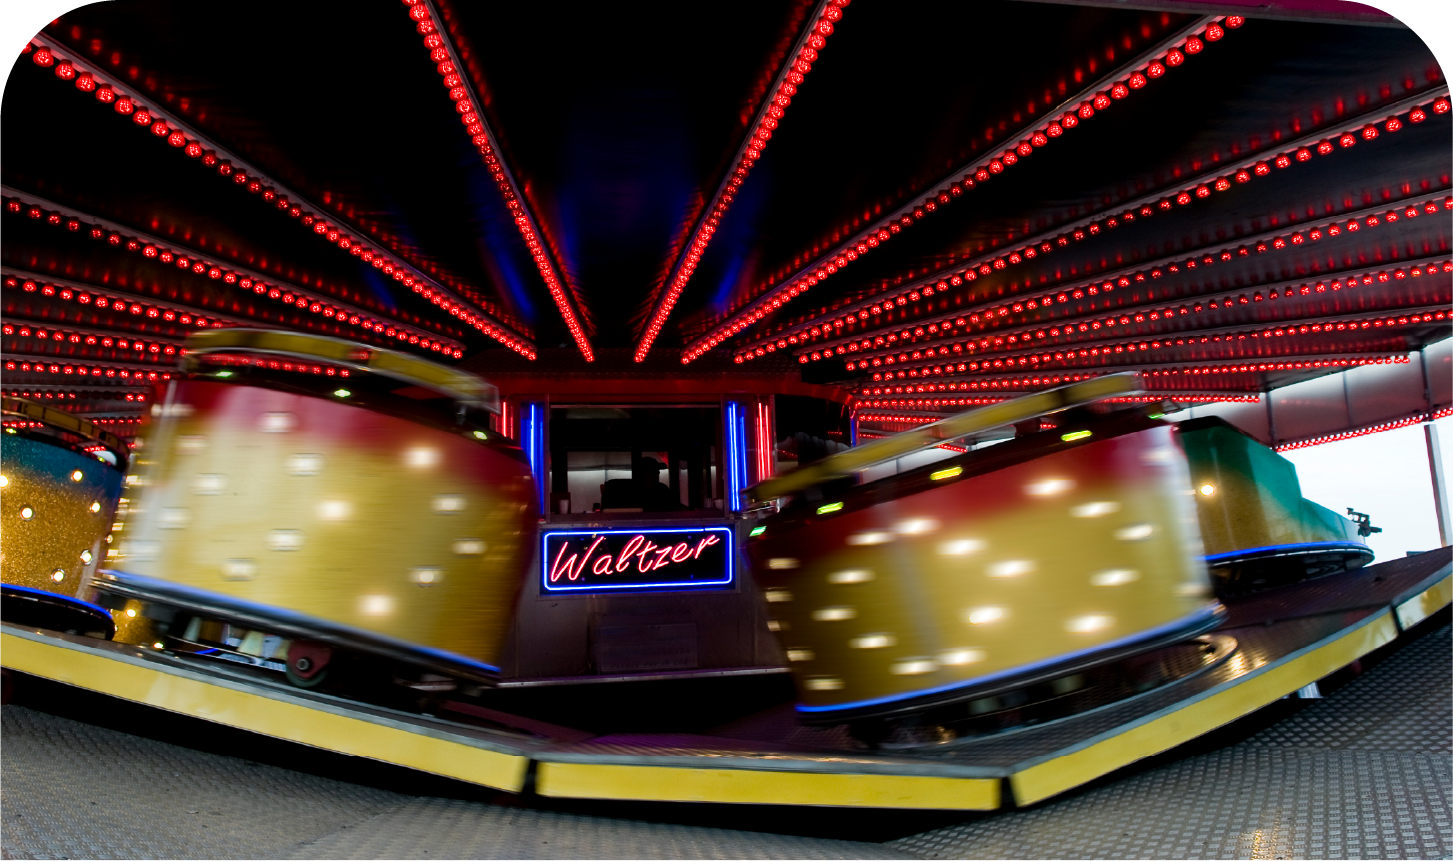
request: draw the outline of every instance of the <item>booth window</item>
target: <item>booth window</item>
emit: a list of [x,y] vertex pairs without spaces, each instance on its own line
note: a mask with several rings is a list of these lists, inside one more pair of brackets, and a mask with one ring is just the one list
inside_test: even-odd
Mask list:
[[632,515],[723,510],[719,470],[722,410],[714,406],[552,406],[549,425],[550,475],[549,511],[552,517],[568,514]]

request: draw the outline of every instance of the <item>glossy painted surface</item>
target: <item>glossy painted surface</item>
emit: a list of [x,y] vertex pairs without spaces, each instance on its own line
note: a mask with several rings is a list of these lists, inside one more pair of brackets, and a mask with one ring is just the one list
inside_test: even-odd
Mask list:
[[195,380],[176,382],[138,454],[133,504],[126,518],[118,555],[108,567],[328,621],[496,664],[530,548],[527,531],[534,517],[532,485],[527,467],[512,444],[420,424],[335,400],[259,387]]
[[[753,572],[763,587],[799,685],[799,708],[810,711],[871,705],[967,687],[1174,628],[1208,607],[1209,583],[1191,501],[1187,468],[1170,426],[1155,427],[1052,450],[1048,454],[976,475],[968,458],[932,464],[929,486],[868,504],[868,485],[838,509],[825,498],[817,516],[794,528],[778,528],[769,518],[763,538],[752,546]],[[882,482],[911,482],[924,477],[908,474]]]
[[0,528],[3,532],[3,552],[0,556],[0,578],[5,583],[77,597],[104,553],[104,538],[111,526],[122,487],[122,473],[91,455],[8,429],[0,438],[0,467],[5,479],[0,491]]
[[1324,507],[1303,498],[1295,467],[1281,455],[1228,425],[1212,420],[1197,420],[1182,427],[1181,438],[1189,462],[1203,539],[1209,557],[1231,558],[1240,552],[1290,545],[1336,542],[1341,546],[1365,544],[1353,522]]

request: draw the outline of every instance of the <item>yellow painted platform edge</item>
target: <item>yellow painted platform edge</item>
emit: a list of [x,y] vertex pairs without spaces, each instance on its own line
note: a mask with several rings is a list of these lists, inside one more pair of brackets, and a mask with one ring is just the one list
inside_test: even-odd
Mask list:
[[1396,639],[1398,631],[1391,612],[1387,610],[1325,644],[1261,671],[1249,674],[1228,687],[1157,718],[1129,728],[1088,747],[1034,765],[1013,774],[1009,777],[1017,805],[1033,804],[1090,781],[1136,761],[1170,749],[1235,720],[1341,668],[1368,653]]
[[169,711],[331,751],[377,760],[516,793],[523,789],[529,758],[490,750],[221,686],[76,648],[39,642],[6,632],[0,634],[0,664],[7,668]]
[[962,778],[934,776],[764,770],[583,763],[538,762],[535,789],[541,796],[625,800],[965,810],[992,810],[1000,807],[1000,778]]
[[1453,573],[1416,596],[1403,602],[1396,607],[1396,616],[1399,627],[1405,631],[1422,621],[1449,604],[1453,597]]

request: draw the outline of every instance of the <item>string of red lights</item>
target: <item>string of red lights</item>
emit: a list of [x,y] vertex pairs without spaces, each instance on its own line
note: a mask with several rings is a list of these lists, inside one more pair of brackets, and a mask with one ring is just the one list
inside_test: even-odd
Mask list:
[[31,346],[50,347],[71,345],[136,352],[136,357],[156,361],[168,361],[180,352],[181,344],[149,337],[120,336],[108,331],[40,323],[36,324],[7,322],[0,325],[0,333],[8,337],[37,339],[41,344]]
[[81,59],[81,53],[46,34],[37,34],[23,50],[38,67],[51,68],[59,80],[73,83],[79,92],[91,95],[137,126],[243,189],[259,197],[333,245],[359,259],[421,295],[446,312],[531,359],[535,350],[529,340],[382,246],[360,237],[358,229],[346,227],[342,219],[320,215],[323,210],[202,134],[163,108],[141,104],[139,95],[130,95],[112,76]]
[[[76,407],[84,408],[92,405],[87,402],[109,403],[113,402],[143,404],[150,400],[148,392],[129,392],[118,389],[73,388],[58,386],[44,387],[32,386],[24,389],[8,388],[0,390],[0,394],[29,398],[33,400],[67,400],[67,409],[74,412]],[[75,400],[76,404],[68,403]]]
[[154,322],[173,323],[179,326],[195,326],[202,329],[244,325],[246,321],[240,318],[217,314],[181,304],[157,301],[148,297],[142,297],[64,279],[55,279],[39,273],[0,267],[0,281],[6,289],[43,296],[119,313],[126,312],[136,317]]
[[833,32],[850,0],[821,0],[781,69],[749,128],[749,133],[739,146],[730,170],[720,183],[708,205],[699,216],[688,241],[678,254],[635,351],[634,360],[639,362],[645,359],[740,188],[782,120],[787,109]]
[[30,373],[47,373],[68,376],[100,378],[112,381],[141,385],[170,380],[173,375],[168,371],[159,371],[150,367],[89,361],[79,362],[57,357],[26,354],[7,351],[3,369],[9,372]]
[[463,357],[463,344],[431,332],[401,323],[385,322],[374,315],[338,300],[232,263],[217,261],[184,245],[129,228],[1,185],[5,213],[43,222],[78,235],[82,233],[113,248],[125,250],[161,264],[175,264],[178,269],[197,277],[224,284],[345,324],[362,329],[370,334],[362,337],[391,345],[402,342],[454,358]]
[[[888,288],[844,307],[819,309],[800,322],[736,350],[736,355],[748,361],[767,352],[816,341],[853,324],[869,325],[877,315],[963,285],[1091,237],[1105,236],[1120,226],[1211,197],[1213,190],[1222,191],[1272,173],[1272,164],[1281,169],[1308,161],[1314,150],[1325,155],[1344,150],[1363,140],[1379,139],[1379,122],[1387,132],[1396,132],[1405,126],[1398,116],[1409,113],[1410,122],[1421,122],[1428,113],[1419,107],[1427,103],[1435,114],[1441,97],[1446,104],[1448,85],[1441,83],[1399,101],[1345,119],[1330,127],[1272,147],[1267,147],[1240,160],[1180,179],[1175,185],[1095,213],[1018,241],[1007,249],[996,249],[898,287]],[[837,341],[828,341],[822,348],[837,346]],[[1338,147],[1331,146],[1332,139],[1341,142]]]
[[[1229,327],[1200,331],[1172,339],[1168,336],[1161,339],[1132,339],[1103,342],[1094,347],[999,359],[960,363],[956,366],[937,366],[915,369],[919,376],[939,376],[955,373],[971,373],[979,369],[999,371],[1004,370],[1045,368],[1054,365],[1074,367],[1077,360],[1083,360],[1201,344],[1251,340],[1253,344],[1275,338],[1360,330],[1390,330],[1397,327],[1442,322],[1451,316],[1444,306],[1418,308],[1412,313],[1366,314],[1321,318],[1319,322],[1254,327]],[[875,380],[887,378],[874,373]],[[910,371],[909,378],[916,375]]]
[[1353,430],[1321,435],[1294,442],[1279,444],[1274,447],[1277,452],[1287,451],[1355,438],[1437,420],[1453,415],[1453,407],[1445,407],[1429,413],[1421,413],[1396,420],[1377,423]]
[[466,74],[457,49],[445,28],[435,23],[440,17],[431,0],[402,0],[439,74],[463,126],[491,174],[547,288],[575,343],[586,361],[594,361],[594,355],[573,288],[565,278],[563,268],[557,265],[522,188],[501,156],[498,140],[483,114],[482,102]]
[[[1430,194],[1421,194],[1331,217],[1322,216],[1255,236],[1209,245],[1202,248],[1132,265],[1100,275],[1073,288],[1058,286],[1023,294],[1010,301],[971,312],[960,311],[917,321],[913,336],[920,327],[932,341],[952,337],[954,328],[987,326],[1015,314],[1111,292],[1203,266],[1302,245],[1364,229],[1453,208],[1453,198],[1444,189]],[[886,347],[897,332],[868,339],[845,340],[832,349],[807,350],[798,355],[799,363]],[[857,369],[865,361],[872,362],[874,355],[882,365],[892,351],[882,350],[861,360],[848,362],[849,369]],[[938,326],[937,333],[929,331],[928,326]]]
[[[1373,351],[1365,354],[1316,354],[1305,357],[1285,356],[1270,360],[1241,361],[1224,359],[1189,360],[1172,363],[1124,364],[1087,369],[1082,372],[1061,371],[1050,374],[1025,376],[1011,372],[986,372],[970,377],[946,375],[937,381],[895,384],[884,381],[877,385],[863,385],[856,394],[863,397],[890,394],[918,394],[937,391],[972,391],[1033,388],[1074,382],[1110,373],[1136,372],[1146,379],[1163,378],[1167,381],[1232,373],[1247,373],[1312,370],[1333,370],[1369,364],[1406,363],[1406,354]],[[1205,380],[1200,379],[1195,384],[1204,388]]]
[[[957,411],[942,408],[972,406],[994,403],[1008,399],[1008,395],[999,397],[891,398],[872,398],[859,401],[858,405],[863,408],[923,411],[938,411],[944,414],[952,414]],[[1259,402],[1259,396],[1254,394],[1169,390],[1162,393],[1106,399],[1103,403],[1153,403],[1166,400],[1188,403],[1200,403],[1221,401],[1232,402]]]
[[1240,15],[1223,18],[1201,18],[1167,38],[1069,98],[1047,115],[1008,137],[1023,140],[1002,153],[982,156],[955,170],[937,184],[942,189],[918,196],[910,203],[879,220],[773,286],[711,328],[686,348],[681,361],[686,364],[766,317],[785,304],[973,188],[1008,169],[1040,148],[1139,89],[1204,49],[1207,43],[1223,38],[1227,28],[1240,27],[1245,21]]
[[[1098,317],[1081,311],[1050,321],[1041,321],[994,331],[992,338],[985,336],[950,346],[946,349],[955,354],[985,351],[1000,347],[1011,349],[1018,343],[1070,335],[1074,333],[1094,335],[1103,328],[1107,334],[1117,326],[1154,326],[1159,322],[1192,313],[1214,312],[1278,299],[1319,298],[1346,288],[1350,290],[1375,283],[1386,283],[1408,277],[1416,278],[1439,271],[1453,272],[1453,262],[1440,255],[1434,258],[1421,258],[1405,261],[1401,267],[1391,270],[1379,268],[1369,270],[1363,267],[1324,274],[1320,280],[1295,279],[1258,285],[1254,288],[1228,290],[1185,297],[1145,297],[1144,301],[1126,303],[1115,313]],[[946,351],[930,349],[907,354],[909,359],[931,358]],[[932,336],[935,331],[913,330],[913,337]]]

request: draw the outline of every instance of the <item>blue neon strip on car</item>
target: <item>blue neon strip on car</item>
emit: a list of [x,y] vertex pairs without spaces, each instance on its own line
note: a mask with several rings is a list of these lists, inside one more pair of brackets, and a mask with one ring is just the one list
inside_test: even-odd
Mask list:
[[1325,541],[1274,545],[1244,549],[1209,555],[1204,557],[1207,562],[1257,555],[1284,553],[1301,553],[1317,551],[1345,550],[1372,553],[1366,545],[1354,542]]
[[181,599],[210,604],[223,609],[246,613],[326,634],[341,634],[408,652],[430,655],[497,674],[500,668],[470,657],[413,643],[362,629],[353,628],[293,611],[220,594],[193,587],[131,573],[111,570],[106,572],[123,583],[162,597],[172,596]]
[[3,590],[28,593],[37,595],[93,610],[109,618],[112,614],[108,610],[95,604],[76,598],[44,590],[13,584],[3,584]]

